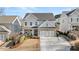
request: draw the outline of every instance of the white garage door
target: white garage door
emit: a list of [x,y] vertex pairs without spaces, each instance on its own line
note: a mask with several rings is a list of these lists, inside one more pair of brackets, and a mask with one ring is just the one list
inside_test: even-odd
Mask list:
[[54,31],[40,31],[40,37],[54,37],[56,34]]
[[2,34],[0,34],[0,40],[4,40],[4,35]]

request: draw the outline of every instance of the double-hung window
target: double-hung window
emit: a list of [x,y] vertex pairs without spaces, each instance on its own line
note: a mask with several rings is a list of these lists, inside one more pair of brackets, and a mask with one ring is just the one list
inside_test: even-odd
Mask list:
[[79,18],[77,18],[77,22],[79,22]]
[[72,19],[71,17],[71,21],[72,23]]
[[38,25],[37,21],[36,23],[35,21],[35,25]]
[[30,22],[30,26],[32,26],[32,22]]
[[25,22],[25,26],[27,26],[27,22]]

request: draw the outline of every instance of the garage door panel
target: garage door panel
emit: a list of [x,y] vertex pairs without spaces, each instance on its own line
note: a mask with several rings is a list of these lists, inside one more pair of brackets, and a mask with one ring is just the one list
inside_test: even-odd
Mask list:
[[55,36],[55,32],[53,31],[40,31],[40,36],[43,37],[51,37]]

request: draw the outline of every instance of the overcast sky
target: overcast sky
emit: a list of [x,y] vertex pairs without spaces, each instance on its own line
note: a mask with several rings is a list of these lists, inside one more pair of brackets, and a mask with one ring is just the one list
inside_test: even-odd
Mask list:
[[19,15],[20,16],[25,14],[26,13],[30,13],[28,12],[32,13],[30,12],[35,13],[50,13],[48,12],[53,13],[55,14],[53,15],[62,13],[62,11],[69,11],[74,9],[76,7],[5,7],[4,13],[7,15]]

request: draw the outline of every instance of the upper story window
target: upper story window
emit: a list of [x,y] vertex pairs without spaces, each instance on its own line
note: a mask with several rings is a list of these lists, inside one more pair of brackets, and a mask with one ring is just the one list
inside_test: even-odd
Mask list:
[[72,23],[72,19],[71,17],[71,21]]
[[79,22],[79,18],[77,18],[77,22]]
[[32,22],[30,22],[31,27],[32,26]]
[[35,25],[38,25],[38,22],[35,22]]
[[64,23],[64,20],[61,22]]
[[27,22],[25,22],[25,26],[27,26]]

